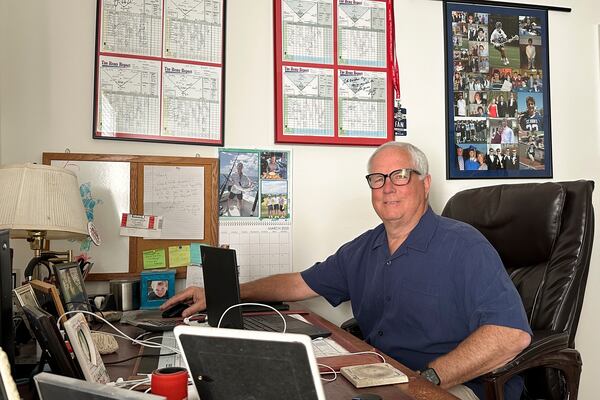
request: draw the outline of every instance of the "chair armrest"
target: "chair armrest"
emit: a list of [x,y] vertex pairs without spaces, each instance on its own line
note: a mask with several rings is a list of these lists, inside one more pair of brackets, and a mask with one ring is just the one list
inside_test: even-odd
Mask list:
[[351,318],[341,324],[340,328],[348,332],[354,336],[362,340],[364,340],[364,338],[357,321],[355,318]]

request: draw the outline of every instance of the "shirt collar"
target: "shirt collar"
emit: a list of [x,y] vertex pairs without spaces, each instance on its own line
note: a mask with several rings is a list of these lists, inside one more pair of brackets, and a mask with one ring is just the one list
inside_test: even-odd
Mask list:
[[[397,255],[405,251],[404,248],[411,248],[423,252],[425,252],[436,230],[438,223],[437,217],[429,205],[425,213],[424,213],[419,222],[411,232],[405,241],[396,252]],[[373,250],[381,246],[387,246],[387,238],[384,226],[381,224],[375,229],[378,231],[372,247]]]

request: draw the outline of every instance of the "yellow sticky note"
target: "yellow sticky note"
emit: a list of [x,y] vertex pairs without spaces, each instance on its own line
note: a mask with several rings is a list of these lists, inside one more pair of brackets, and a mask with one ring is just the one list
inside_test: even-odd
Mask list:
[[165,249],[154,249],[150,250],[143,251],[143,268],[148,269],[165,268],[166,266]]
[[177,267],[186,266],[190,264],[190,245],[185,245],[181,246],[169,246],[169,268]]

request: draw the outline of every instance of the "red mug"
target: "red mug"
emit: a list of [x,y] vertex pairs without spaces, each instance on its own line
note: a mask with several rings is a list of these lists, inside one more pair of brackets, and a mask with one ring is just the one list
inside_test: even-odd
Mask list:
[[153,394],[165,396],[169,400],[183,400],[187,399],[188,393],[188,374],[186,368],[174,367],[156,369],[152,374],[151,381],[151,393]]

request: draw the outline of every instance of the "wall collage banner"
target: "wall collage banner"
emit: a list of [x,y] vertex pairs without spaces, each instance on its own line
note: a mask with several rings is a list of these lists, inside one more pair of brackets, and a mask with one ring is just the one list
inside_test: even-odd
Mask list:
[[547,11],[527,9],[452,3],[444,3],[446,44],[447,142],[447,178],[452,179],[486,178],[552,178],[552,164],[548,56],[548,24]]

